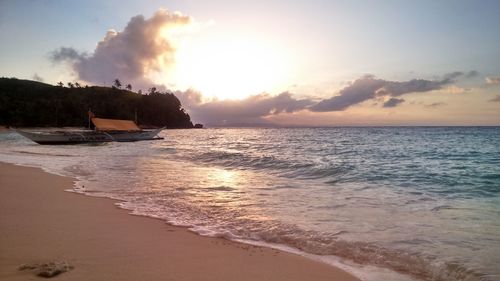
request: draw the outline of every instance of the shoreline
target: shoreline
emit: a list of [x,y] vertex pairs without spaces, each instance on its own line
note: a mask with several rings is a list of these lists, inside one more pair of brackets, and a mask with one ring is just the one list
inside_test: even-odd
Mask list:
[[360,280],[339,268],[297,255],[273,249],[240,243],[220,238],[203,237],[189,231],[185,228],[168,225],[164,221],[148,217],[131,215],[113,204],[119,201],[111,199],[85,196],[74,192],[65,192],[73,186],[75,179],[50,174],[39,168],[24,167],[0,162],[0,230],[0,280],[24,280],[37,277],[30,271],[19,271],[18,266],[27,263],[40,263],[58,261],[65,261],[75,268],[61,275],[66,280],[249,280]]

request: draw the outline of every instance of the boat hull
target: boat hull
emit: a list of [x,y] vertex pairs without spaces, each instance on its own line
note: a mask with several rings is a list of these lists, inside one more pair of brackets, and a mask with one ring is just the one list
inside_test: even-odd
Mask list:
[[96,143],[109,142],[113,140],[107,135],[102,133],[90,131],[89,132],[85,131],[79,132],[64,131],[44,132],[31,132],[16,130],[16,132],[25,137],[39,144],[71,144],[92,143]]
[[145,130],[141,131],[125,132],[118,131],[112,132],[105,132],[114,140],[112,141],[123,142],[132,142],[146,140],[155,140],[164,139],[156,136],[163,130],[161,129],[157,129],[155,130]]
[[157,137],[158,134],[162,129],[156,130],[141,131],[127,132],[115,132],[93,131],[62,131],[40,132],[31,132],[16,130],[17,133],[41,145],[52,145],[75,144],[96,143],[113,142],[111,141],[120,142],[131,142],[149,140],[158,140],[164,138]]

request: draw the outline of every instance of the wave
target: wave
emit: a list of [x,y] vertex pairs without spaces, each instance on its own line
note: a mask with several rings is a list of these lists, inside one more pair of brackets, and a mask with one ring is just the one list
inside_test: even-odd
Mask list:
[[306,240],[296,237],[296,229],[291,236],[284,232],[278,233],[265,233],[261,234],[264,241],[291,246],[305,252],[325,256],[332,255],[353,261],[358,264],[365,265],[372,265],[385,268],[388,268],[400,273],[409,275],[422,280],[442,281],[449,280],[489,280],[486,275],[468,268],[458,263],[452,262],[445,263],[440,266],[436,266],[436,261],[428,257],[414,253],[390,249],[371,243],[355,241],[349,241],[332,238],[312,238],[310,234],[303,237],[310,237]]
[[[232,222],[216,222],[207,217],[189,218],[184,218],[179,214],[187,212],[193,207],[177,202],[176,207],[181,209],[175,215],[164,213],[164,215],[153,214],[144,208],[146,205],[127,202],[117,204],[121,207],[133,211],[133,214],[149,216],[163,219],[172,225],[188,227],[188,229],[202,236],[217,237],[253,244],[264,245],[283,245],[297,250],[301,253],[322,256],[334,256],[351,261],[359,265],[386,268],[402,274],[411,276],[419,280],[430,281],[445,281],[449,280],[470,281],[491,281],[490,276],[474,269],[469,268],[457,261],[440,261],[432,257],[402,249],[390,249],[376,243],[370,242],[352,241],[343,239],[343,235],[349,235],[348,231],[340,230],[333,233],[326,233],[302,229],[296,226],[284,224],[277,221],[265,221],[246,219],[239,219],[236,214]],[[414,245],[425,243],[432,244],[430,240],[414,239],[410,241],[398,241],[402,243],[410,243]],[[147,208],[151,210],[150,204]]]
[[[21,159],[30,163],[46,163],[45,167],[66,175],[74,175],[91,182],[75,190],[93,196],[104,195],[124,201],[117,204],[135,214],[160,218],[172,224],[184,226],[201,235],[286,246],[308,254],[324,257],[334,256],[361,264],[386,268],[423,280],[494,280],[498,271],[491,261],[498,244],[496,220],[499,190],[498,146],[490,147],[482,152],[458,155],[454,146],[441,146],[444,142],[435,142],[434,137],[442,138],[439,133],[430,137],[401,131],[403,138],[388,141],[386,129],[356,132],[349,136],[335,136],[326,131],[323,140],[319,131],[308,139],[294,131],[263,131],[263,137],[241,139],[241,135],[256,131],[219,131],[207,139],[207,131],[168,131],[172,138],[156,143],[113,144],[96,148],[78,147],[46,148],[7,143],[6,159]],[[227,174],[243,175],[233,182],[208,179],[203,174],[211,169],[234,170]],[[466,210],[476,202],[484,202],[476,209]],[[481,232],[467,229],[481,224]],[[485,147],[469,141],[467,147]],[[472,243],[475,249],[467,250],[467,243]],[[422,233],[407,233],[418,228]],[[406,228],[408,222],[417,224]],[[377,216],[380,211],[388,216]]]
[[210,165],[215,165],[226,168],[233,169],[251,169],[268,173],[288,178],[305,179],[325,179],[327,183],[340,181],[353,169],[353,165],[350,165],[344,162],[336,163],[325,163],[303,160],[282,158],[276,155],[269,154],[257,155],[235,151],[225,150],[211,150],[206,152],[196,153],[187,153],[184,155],[175,155],[175,157],[182,157],[187,160],[194,162]]

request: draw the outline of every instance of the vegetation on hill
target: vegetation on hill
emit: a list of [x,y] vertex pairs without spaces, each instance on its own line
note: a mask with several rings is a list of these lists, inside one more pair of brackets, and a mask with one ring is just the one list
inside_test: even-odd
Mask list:
[[149,126],[173,128],[193,128],[190,117],[183,109],[180,102],[175,95],[169,92],[158,92],[155,88],[151,88],[147,94],[131,92],[132,87],[129,83],[125,89],[121,89],[121,83],[116,79],[113,88],[94,86],[81,86],[77,83],[68,83],[68,87],[64,87],[62,81],[56,86],[34,81],[11,78],[0,78],[0,125],[19,127],[51,127],[74,126],[88,126],[88,109],[90,108],[96,117],[105,118],[134,120],[136,111],[138,123],[142,126]]

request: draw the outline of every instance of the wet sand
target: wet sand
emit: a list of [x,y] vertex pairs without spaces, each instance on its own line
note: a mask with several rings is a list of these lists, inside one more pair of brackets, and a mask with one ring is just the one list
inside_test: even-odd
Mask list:
[[127,211],[114,206],[115,201],[104,198],[94,198],[64,191],[71,188],[74,183],[73,179],[45,173],[41,169],[16,166],[10,164],[0,163],[0,280],[40,280],[35,274],[36,270],[18,270],[20,265],[28,263],[43,263],[57,261],[65,261],[74,268],[56,277],[57,280],[198,280],[230,281],[241,280],[285,280],[289,281],[300,280],[360,280],[337,268],[296,255],[275,250],[232,242],[221,238],[209,238],[196,235],[183,228],[170,226],[158,219],[128,215]]

